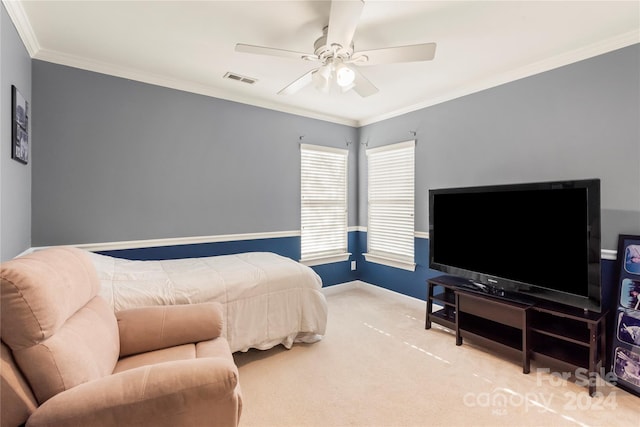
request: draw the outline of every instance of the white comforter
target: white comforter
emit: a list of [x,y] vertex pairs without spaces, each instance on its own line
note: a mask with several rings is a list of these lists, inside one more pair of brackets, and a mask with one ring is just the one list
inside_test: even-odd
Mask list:
[[253,252],[233,255],[156,261],[133,261],[91,253],[101,284],[100,294],[111,304],[115,311],[141,306],[196,303],[216,300],[223,304],[225,320],[224,335],[229,342],[232,351],[246,351],[250,348],[265,349],[281,344],[288,348],[295,342],[313,342],[321,339],[325,332],[327,316],[327,307],[325,297],[320,291],[322,284],[320,277],[310,268],[283,256],[266,252]]

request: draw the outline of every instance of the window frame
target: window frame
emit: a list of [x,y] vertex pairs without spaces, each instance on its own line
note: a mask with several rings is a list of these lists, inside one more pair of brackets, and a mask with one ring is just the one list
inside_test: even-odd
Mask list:
[[[301,178],[300,196],[301,216],[301,240],[300,247],[301,253],[300,262],[309,266],[338,262],[348,260],[351,254],[348,250],[348,158],[349,150],[309,144],[300,144]],[[305,232],[309,230],[308,215],[314,215],[314,210],[322,207],[335,209],[343,211],[340,215],[330,215],[331,209],[327,209],[327,216],[323,218],[326,224],[315,224],[319,230]],[[341,169],[340,174],[331,173],[320,176],[305,175],[305,167],[321,161],[327,161],[332,162],[329,168]],[[315,194],[306,192],[309,183],[318,188],[335,183],[338,196],[322,200],[322,194]],[[320,248],[310,251],[304,249],[314,245],[306,239],[315,238],[322,233],[323,240],[329,240],[328,246],[338,242],[333,248]],[[340,224],[334,236],[327,239],[326,233],[335,231],[335,223]],[[318,159],[305,158],[305,154],[309,156],[314,156]],[[311,183],[309,179],[316,179]],[[320,193],[324,190],[320,188]]]
[[[415,140],[409,140],[366,150],[368,171],[368,186],[367,199],[368,207],[367,252],[363,254],[367,261],[403,269],[415,272]],[[396,228],[394,224],[388,225],[399,214],[405,217]],[[400,169],[394,168],[389,162],[396,162],[400,159],[408,164],[396,164]],[[402,248],[399,253],[393,250],[393,246]],[[385,193],[393,194],[394,198],[384,197]],[[380,171],[379,164],[383,162],[387,163]],[[373,217],[382,210],[382,217]],[[403,180],[406,176],[410,178],[407,183]],[[374,224],[380,224],[380,232]],[[404,228],[405,232],[398,232]],[[379,173],[380,177],[374,175]],[[395,196],[400,193],[400,197]]]

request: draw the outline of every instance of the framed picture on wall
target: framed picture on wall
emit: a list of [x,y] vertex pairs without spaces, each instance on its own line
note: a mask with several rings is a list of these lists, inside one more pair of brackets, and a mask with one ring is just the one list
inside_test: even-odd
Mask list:
[[24,164],[28,164],[29,154],[29,104],[16,87],[12,85],[12,158]]
[[620,235],[617,254],[619,269],[616,318],[615,323],[615,333],[613,339],[612,370],[616,374],[618,384],[631,391],[640,394],[640,235]]

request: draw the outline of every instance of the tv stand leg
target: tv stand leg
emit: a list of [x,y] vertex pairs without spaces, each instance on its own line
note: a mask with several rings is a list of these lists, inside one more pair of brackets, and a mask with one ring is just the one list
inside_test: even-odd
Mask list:
[[[597,364],[598,348],[598,334],[597,336],[598,328],[598,324],[590,324],[589,327],[590,336],[589,367],[589,394],[592,398],[596,392],[596,380],[597,370],[598,362]],[[601,352],[600,356],[603,357]]]
[[433,287],[430,283],[428,288],[427,304],[427,308],[425,324],[425,329],[430,329],[431,327],[431,323],[430,316],[432,312],[433,308],[432,298],[433,296]]
[[463,341],[460,332],[460,320],[459,299],[459,294],[457,291],[455,294],[455,314],[456,312],[455,321],[456,342],[456,346],[461,346]]
[[522,322],[522,352],[523,374],[530,374],[530,338],[531,340],[530,333],[528,326],[529,322],[529,309],[525,309],[523,313]]

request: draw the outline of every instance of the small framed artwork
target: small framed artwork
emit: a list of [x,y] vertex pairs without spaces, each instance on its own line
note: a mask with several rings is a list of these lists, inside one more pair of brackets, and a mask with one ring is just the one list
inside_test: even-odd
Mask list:
[[622,380],[636,387],[640,387],[640,356],[624,348],[618,347],[614,350],[614,371],[619,381]]
[[12,86],[12,158],[26,165],[29,159],[29,104],[15,86]]
[[613,340],[612,368],[617,376],[617,383],[628,390],[640,395],[640,235],[620,235],[617,254],[619,269],[615,333]]
[[624,260],[624,268],[628,273],[633,274],[640,276],[640,244],[631,244],[625,247]]
[[[631,346],[640,347],[640,312],[633,310],[619,310],[617,322],[618,327],[617,336],[618,341],[628,344]],[[638,356],[640,357],[640,352],[638,352]]]

